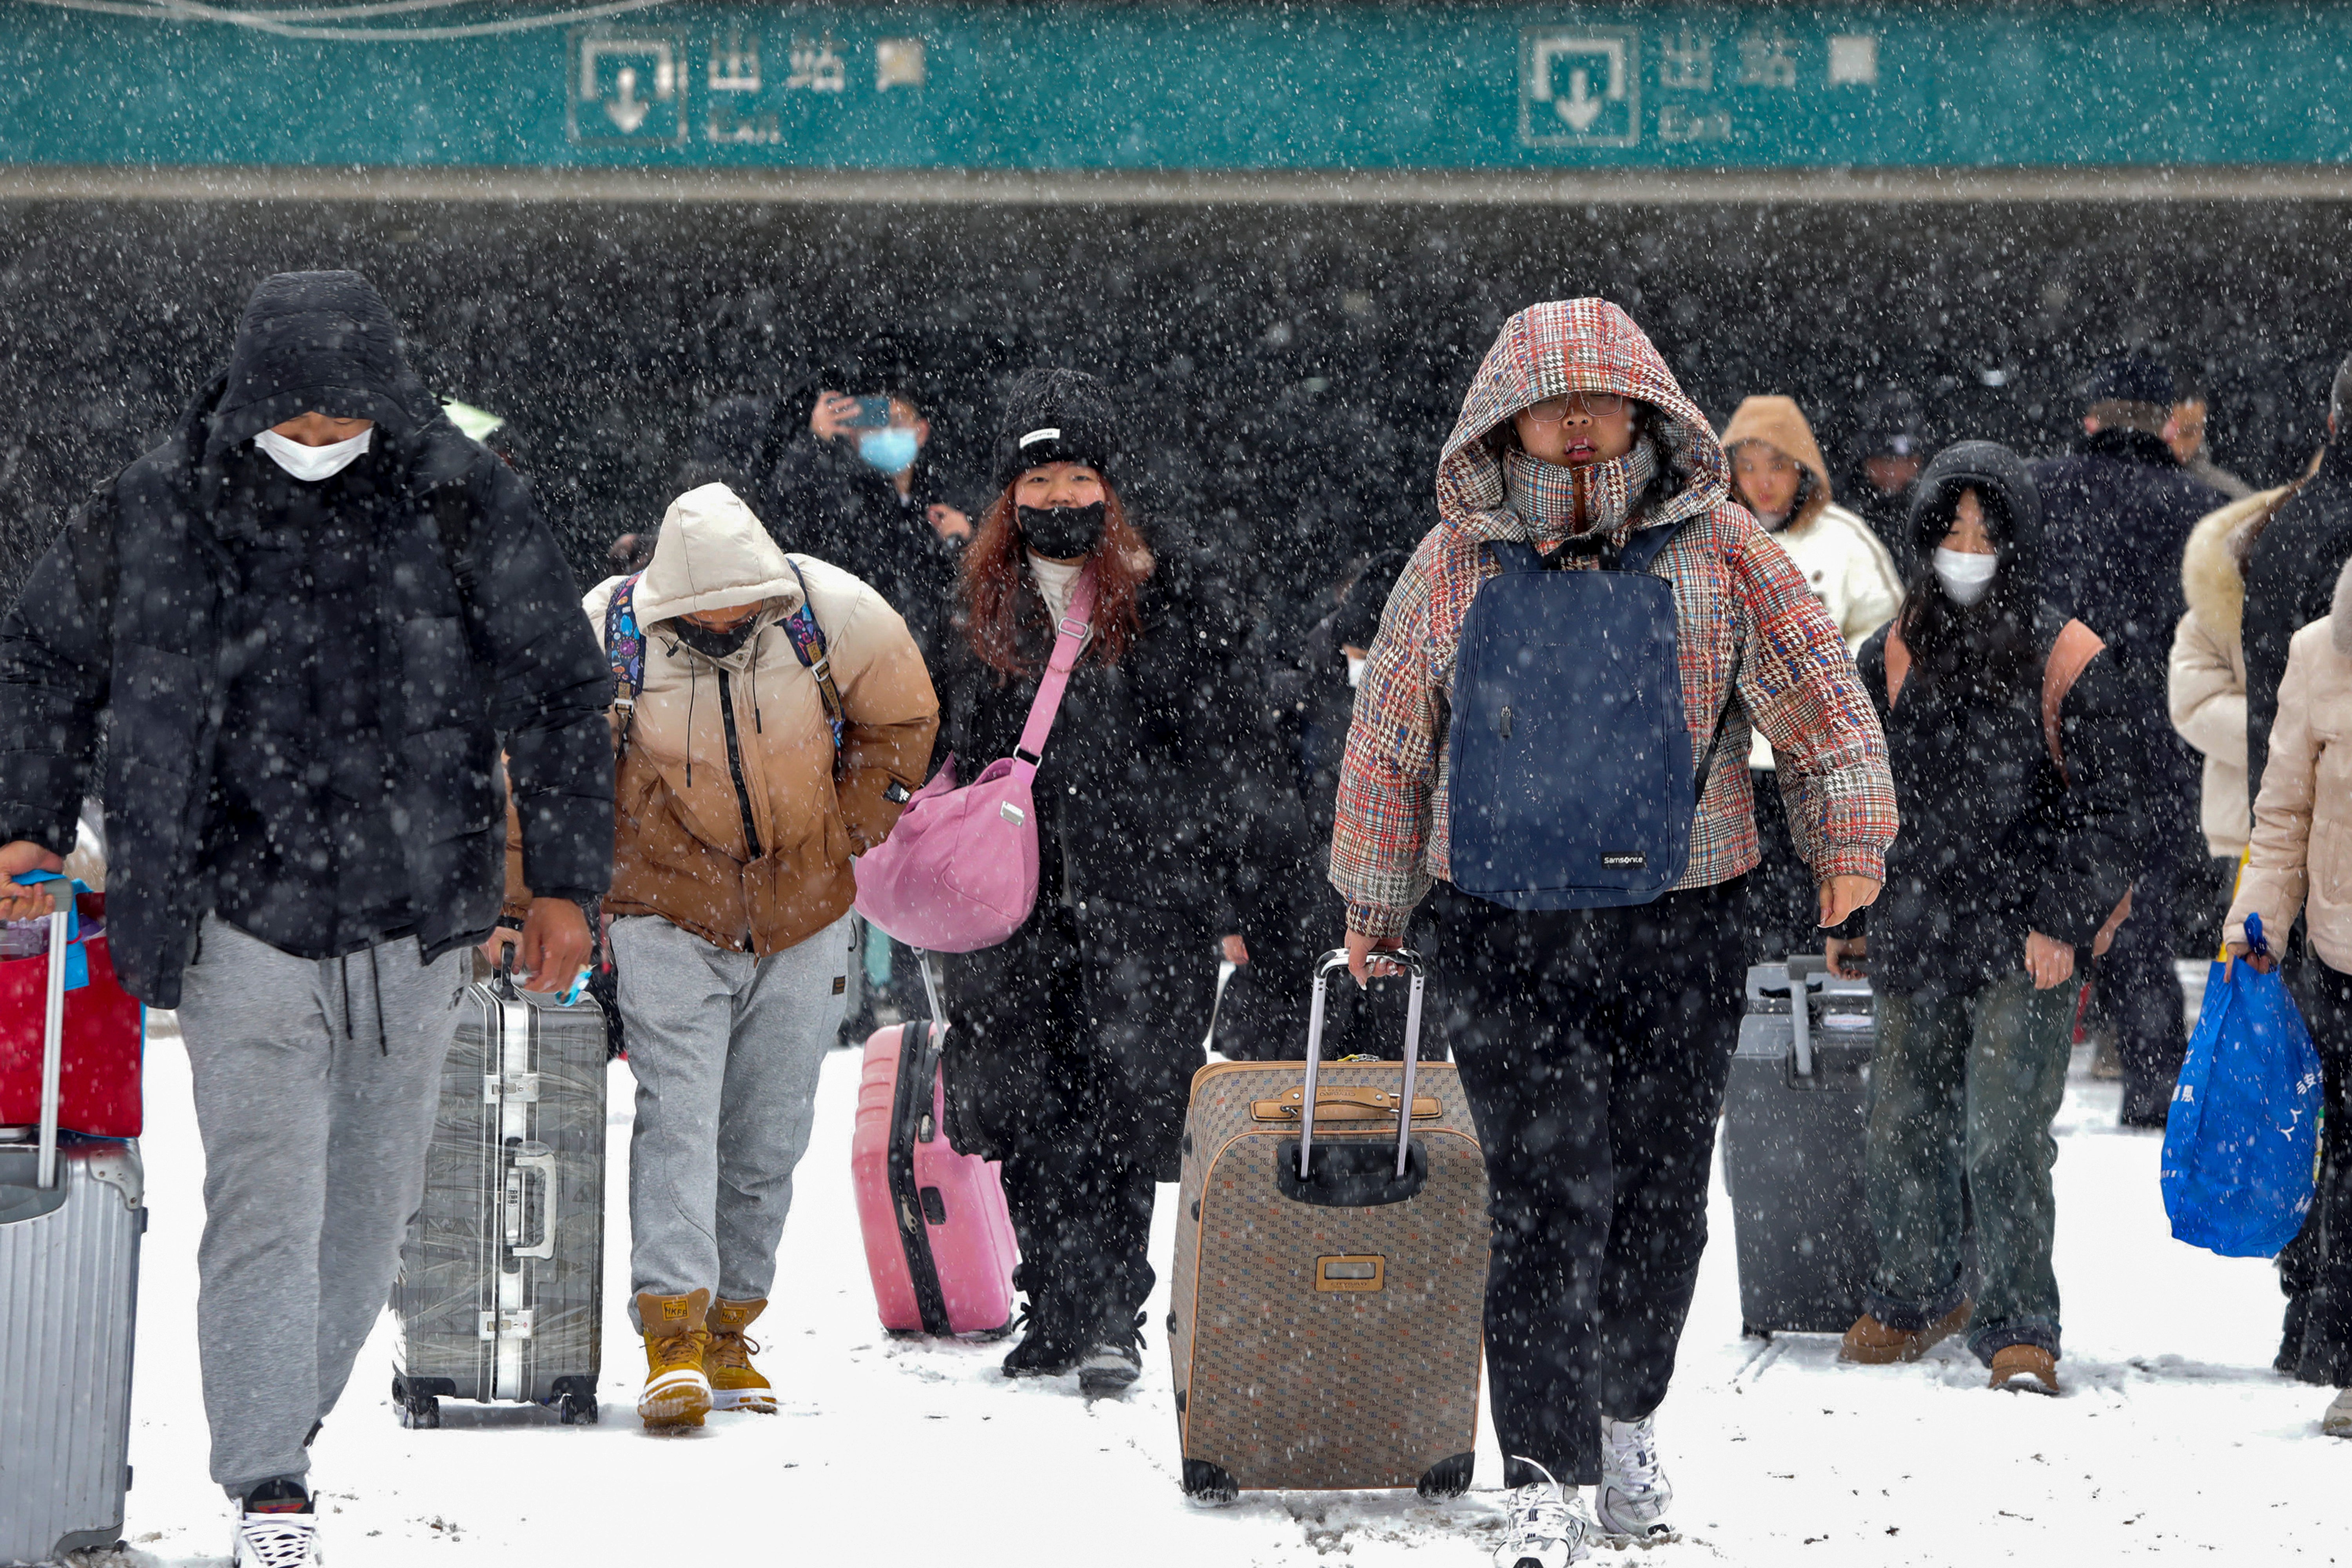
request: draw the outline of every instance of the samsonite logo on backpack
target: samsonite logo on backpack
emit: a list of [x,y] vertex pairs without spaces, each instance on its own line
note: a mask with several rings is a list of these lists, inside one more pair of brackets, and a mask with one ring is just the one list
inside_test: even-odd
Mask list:
[[1673,588],[1646,570],[1677,530],[1665,524],[1642,532],[1598,572],[1555,570],[1526,542],[1491,544],[1502,571],[1482,585],[1465,619],[1454,671],[1449,746],[1452,880],[1459,889],[1511,908],[1539,910],[1645,904],[1675,886],[1685,874],[1696,802],[1704,791],[1722,715],[1696,769],[1681,685]]

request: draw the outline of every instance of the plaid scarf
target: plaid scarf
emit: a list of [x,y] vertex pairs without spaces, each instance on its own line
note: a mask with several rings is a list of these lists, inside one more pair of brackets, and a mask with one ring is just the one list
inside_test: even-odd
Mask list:
[[[1578,468],[1551,464],[1514,447],[1505,454],[1504,466],[1508,507],[1522,523],[1528,540],[1547,552],[1571,535],[1599,531],[1622,549],[1641,510],[1643,499],[1659,468],[1654,447],[1644,437],[1622,457]],[[1575,528],[1576,491],[1580,485],[1585,491],[1587,525],[1582,531]]]

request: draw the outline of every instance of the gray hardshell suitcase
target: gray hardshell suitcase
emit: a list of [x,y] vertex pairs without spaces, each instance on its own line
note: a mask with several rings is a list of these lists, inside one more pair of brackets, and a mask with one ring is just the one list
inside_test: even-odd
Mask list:
[[[1831,977],[1821,956],[1808,955],[1748,970],[1747,1007],[1728,1079],[1722,1138],[1725,1178],[1733,1206],[1743,1330],[1753,1337],[1780,1331],[1843,1333],[1856,1319],[1877,1253],[1864,1187],[1870,1063],[1876,1038],[1870,983]],[[1806,1002],[1801,1010],[1790,1006],[1792,973]]]
[[539,1404],[555,1408],[565,1424],[596,1421],[600,1366],[607,1055],[603,1011],[588,996],[567,1007],[554,995],[522,991],[503,972],[469,986],[444,1078],[421,1210],[410,1226],[391,1300],[401,1328],[393,1397],[404,1426],[438,1426],[440,1399]]
[[1327,953],[1317,969],[1305,1062],[1214,1062],[1195,1073],[1185,1130],[1169,1331],[1185,1491],[1198,1499],[1230,1501],[1241,1489],[1416,1489],[1429,1498],[1456,1496],[1472,1481],[1490,1230],[1485,1163],[1454,1066],[1415,1060],[1423,990],[1422,960],[1402,952],[1380,955],[1403,963],[1411,974],[1404,1059],[1319,1061],[1327,975],[1347,964],[1345,952]]
[[[127,1455],[138,1265],[145,1222],[142,1169],[136,1142],[61,1137],[58,1128],[65,965],[57,963],[49,973],[39,1126],[35,1130],[7,1129],[0,1144],[0,1563],[48,1563],[79,1549],[110,1547],[121,1540],[131,1473]],[[49,952],[61,955],[68,946],[63,912],[52,918]]]

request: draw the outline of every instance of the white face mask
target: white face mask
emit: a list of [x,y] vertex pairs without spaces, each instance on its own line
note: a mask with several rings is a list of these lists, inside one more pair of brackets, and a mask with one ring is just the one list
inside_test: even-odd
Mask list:
[[1367,662],[1367,658],[1352,656],[1345,656],[1348,668],[1348,682],[1351,688],[1360,688]]
[[1998,570],[1998,554],[1960,552],[1939,546],[1933,552],[1933,568],[1947,596],[1964,608],[1972,606],[1986,596]]
[[254,437],[255,446],[295,479],[310,482],[322,481],[341,470],[370,449],[373,426],[348,439],[318,447],[303,445],[268,428]]

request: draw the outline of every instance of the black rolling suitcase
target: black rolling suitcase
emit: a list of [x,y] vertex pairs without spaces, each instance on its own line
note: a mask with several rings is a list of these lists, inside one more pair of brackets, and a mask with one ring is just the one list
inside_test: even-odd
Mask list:
[[591,997],[567,1007],[554,995],[522,991],[502,972],[468,987],[457,1033],[445,1069],[423,1205],[405,1238],[392,1301],[401,1329],[393,1398],[404,1426],[438,1426],[440,1399],[538,1404],[554,1408],[566,1424],[597,1420],[602,1296],[607,1049],[604,1012]]
[[[1725,1178],[1732,1203],[1744,1333],[1761,1337],[1778,1331],[1843,1333],[1858,1317],[1876,1251],[1864,1190],[1870,1065],[1876,1037],[1870,982],[1832,978],[1817,954],[1750,968],[1747,981],[1748,1005],[1728,1079],[1722,1139]],[[1792,1006],[1791,975],[1803,1006]]]

